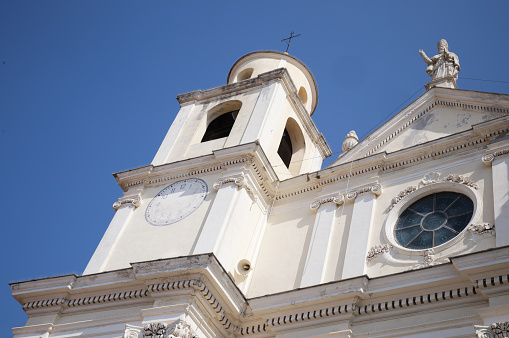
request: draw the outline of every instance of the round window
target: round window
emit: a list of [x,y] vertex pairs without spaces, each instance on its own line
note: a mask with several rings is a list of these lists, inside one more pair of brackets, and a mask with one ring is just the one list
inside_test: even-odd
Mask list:
[[415,202],[403,211],[399,217],[394,228],[394,236],[397,242],[402,246],[408,249],[420,250],[438,246],[447,242],[457,236],[471,221],[474,209],[474,204],[470,198],[460,193],[454,192],[441,192],[426,196]]

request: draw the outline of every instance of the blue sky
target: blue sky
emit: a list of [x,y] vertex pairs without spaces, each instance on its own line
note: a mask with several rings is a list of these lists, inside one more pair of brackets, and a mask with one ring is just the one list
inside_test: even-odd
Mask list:
[[111,173],[149,165],[179,108],[175,95],[224,85],[230,66],[243,55],[256,50],[283,50],[287,47],[280,41],[294,31],[302,36],[292,42],[289,53],[304,62],[314,74],[318,85],[319,101],[313,119],[335,153],[326,164],[338,156],[345,135],[353,128],[361,138],[402,104],[401,108],[422,94],[429,79],[417,50],[424,49],[428,55],[435,55],[437,40],[447,38],[451,52],[458,54],[462,69],[457,85],[461,89],[509,94],[509,83],[467,80],[468,78],[509,82],[508,1],[433,1],[429,2],[403,1],[222,1],[12,1],[0,0],[0,132],[1,228],[2,272],[0,288],[0,336],[9,337],[11,327],[24,325],[26,317],[20,306],[10,295],[9,282],[73,273],[81,274],[114,214],[112,205],[122,194]]

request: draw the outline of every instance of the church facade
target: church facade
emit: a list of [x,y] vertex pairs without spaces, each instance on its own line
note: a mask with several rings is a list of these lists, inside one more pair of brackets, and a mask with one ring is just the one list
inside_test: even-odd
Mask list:
[[244,55],[231,67],[225,86],[179,95],[180,110],[150,165],[114,174],[124,194],[112,207],[117,211],[82,276],[68,275],[11,284],[12,293],[29,316],[25,326],[13,329],[15,337],[409,337],[509,337],[509,95],[459,90],[456,85],[459,60],[443,40],[439,42],[439,54],[430,58],[420,51],[432,79],[425,93],[360,142],[353,130],[345,137],[343,152],[329,167],[321,169],[322,161],[333,153],[311,119],[318,102],[317,85],[311,72],[301,61],[285,53],[262,51]]

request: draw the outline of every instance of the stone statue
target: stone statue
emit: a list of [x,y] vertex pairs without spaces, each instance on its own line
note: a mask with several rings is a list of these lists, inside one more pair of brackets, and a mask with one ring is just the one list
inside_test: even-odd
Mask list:
[[457,88],[456,83],[458,75],[457,75],[460,70],[459,59],[455,53],[449,52],[447,41],[445,39],[441,39],[437,45],[439,53],[431,58],[428,57],[423,50],[418,50],[422,58],[429,65],[426,69],[427,74],[432,77],[432,81],[425,85],[427,90],[434,87]]

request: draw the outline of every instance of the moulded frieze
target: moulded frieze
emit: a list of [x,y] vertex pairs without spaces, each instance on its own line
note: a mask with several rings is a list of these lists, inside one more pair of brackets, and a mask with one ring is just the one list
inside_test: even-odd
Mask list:
[[474,327],[476,330],[476,334],[477,338],[505,338],[509,337],[509,322],[497,322],[492,324],[488,326],[484,326],[476,325]]
[[320,208],[321,205],[328,203],[333,203],[339,206],[343,204],[344,204],[345,200],[344,196],[342,194],[338,194],[336,195],[324,197],[318,200],[313,202],[310,206],[311,210],[316,211]]
[[121,207],[125,205],[130,205],[136,208],[140,206],[141,204],[141,198],[140,194],[135,196],[131,196],[123,197],[116,201],[113,205],[114,210],[116,211]]

